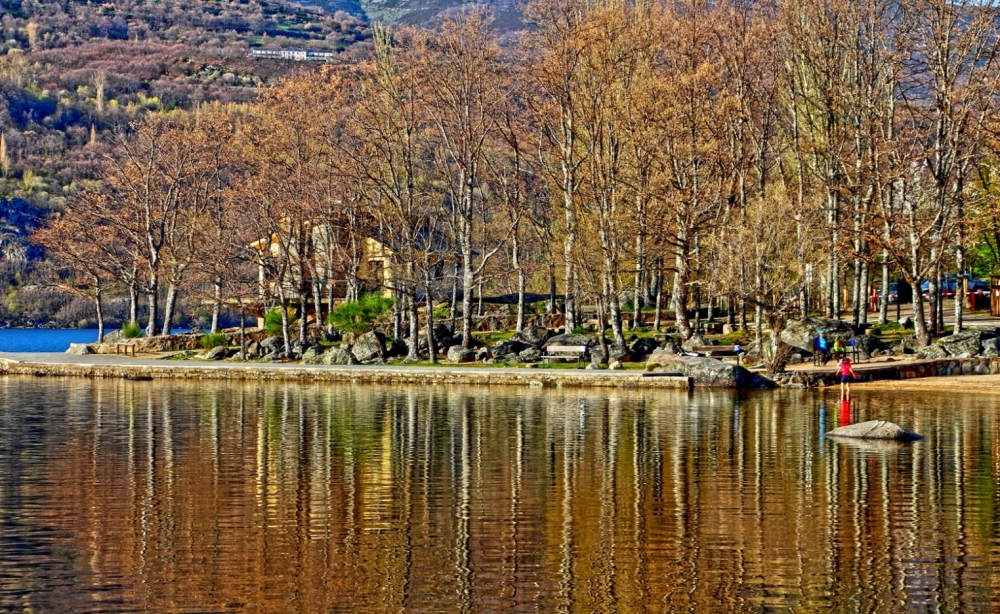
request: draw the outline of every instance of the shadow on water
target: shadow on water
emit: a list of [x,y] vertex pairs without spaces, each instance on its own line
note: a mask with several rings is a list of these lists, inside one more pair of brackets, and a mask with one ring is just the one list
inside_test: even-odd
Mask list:
[[[845,408],[836,396],[796,391],[737,393],[549,390],[501,388],[180,384],[52,379],[44,382],[10,377],[0,382],[0,609],[48,611],[259,611],[263,612],[700,611],[786,610],[859,611],[991,610],[999,605],[991,577],[998,531],[993,504],[1000,496],[992,477],[1000,448],[994,441],[996,409],[977,397],[857,393]],[[878,418],[910,426],[928,437],[917,445],[885,450],[838,445],[823,438],[825,432],[844,423]]]

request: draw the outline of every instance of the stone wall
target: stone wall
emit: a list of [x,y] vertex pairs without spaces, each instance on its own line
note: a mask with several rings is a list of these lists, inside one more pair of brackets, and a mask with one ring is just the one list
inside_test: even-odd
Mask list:
[[[907,362],[878,363],[874,365],[853,365],[859,381],[896,380],[929,377],[996,374],[1000,371],[1000,358],[974,357],[970,358],[947,358]],[[773,376],[774,381],[782,387],[797,388],[809,388],[839,385],[839,378],[834,369],[821,371],[790,371]]]
[[114,378],[137,380],[165,379],[255,381],[281,381],[311,383],[424,384],[507,385],[549,387],[650,388],[690,389],[690,379],[685,377],[649,377],[639,372],[577,371],[567,370],[551,371],[520,369],[460,369],[408,367],[400,368],[306,366],[270,367],[266,365],[213,363],[200,365],[187,362],[173,362],[160,365],[125,365],[19,362],[0,359],[0,375],[25,375],[39,377],[69,377]]

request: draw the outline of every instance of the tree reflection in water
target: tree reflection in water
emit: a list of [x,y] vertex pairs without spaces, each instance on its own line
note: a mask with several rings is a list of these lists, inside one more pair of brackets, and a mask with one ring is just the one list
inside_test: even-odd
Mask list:
[[[998,532],[995,515],[996,409],[987,397],[925,394],[917,398],[857,392],[848,408],[831,417],[825,409],[838,398],[808,392],[684,393],[483,388],[181,384],[0,378],[0,609],[125,611],[238,610],[267,612],[528,611],[718,611],[783,609],[861,611],[996,609],[998,602],[991,578]],[[823,432],[850,419],[891,419],[926,435],[924,442],[884,449],[846,447],[823,439]]]

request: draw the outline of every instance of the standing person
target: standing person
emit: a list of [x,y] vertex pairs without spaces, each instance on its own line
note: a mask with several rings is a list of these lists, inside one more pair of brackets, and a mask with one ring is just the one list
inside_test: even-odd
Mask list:
[[813,340],[813,345],[814,351],[819,357],[821,364],[825,366],[826,363],[829,359],[829,341],[827,338],[824,330],[819,330],[819,336]]
[[841,395],[842,399],[850,399],[850,382],[857,377],[852,367],[850,358],[844,357],[839,362],[839,367],[838,374],[840,379],[841,391]]

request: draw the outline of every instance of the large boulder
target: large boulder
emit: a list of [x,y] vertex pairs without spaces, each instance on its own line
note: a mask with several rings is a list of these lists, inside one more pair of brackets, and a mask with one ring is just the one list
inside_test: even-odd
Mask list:
[[305,350],[302,355],[302,362],[305,364],[322,364],[323,348],[320,346],[313,346]]
[[529,347],[520,341],[515,339],[509,339],[511,340],[500,341],[490,348],[490,353],[495,356],[501,356],[509,354],[517,354]]
[[823,330],[830,341],[831,348],[835,338],[840,338],[845,342],[855,335],[853,328],[843,321],[833,319],[814,317],[810,317],[799,320],[793,320],[788,322],[785,328],[781,333],[781,339],[788,345],[811,353],[813,349],[813,340],[819,335],[819,331]]
[[936,343],[918,349],[915,353],[918,357],[925,359],[936,359],[948,357],[950,355],[947,349],[941,345]]
[[266,338],[259,343],[263,353],[270,353],[278,351],[283,348],[284,344],[282,337],[276,336],[272,336]]
[[534,347],[530,347],[518,353],[518,358],[520,362],[529,363],[534,363],[540,361],[543,353],[538,349]]
[[596,338],[583,334],[568,333],[554,336],[550,338],[545,342],[544,347],[547,348],[551,346],[586,346],[591,349],[599,344]]
[[608,349],[608,362],[633,362],[633,357],[628,347],[620,345],[610,345]]
[[713,345],[712,341],[708,338],[700,334],[696,334],[681,344],[682,349],[688,351],[693,351],[693,348],[697,346],[704,346]]
[[845,345],[850,348],[850,342],[853,342],[857,348],[861,359],[868,359],[872,357],[874,352],[884,350],[884,343],[877,337],[872,335],[859,335],[851,338]]
[[82,343],[71,343],[68,350],[66,352],[67,354],[76,355],[80,356],[85,355],[93,354],[94,352],[90,345]]
[[359,363],[355,356],[348,350],[338,347],[332,347],[323,354],[320,363],[328,365],[354,365]]
[[[445,351],[453,345],[453,338],[451,330],[445,325],[441,323],[436,323],[433,328],[433,337],[435,342],[436,350],[439,352]],[[418,335],[418,352],[423,353],[427,352],[428,347],[427,340],[427,328],[425,326],[420,328]],[[406,341],[408,347],[412,344],[412,340],[408,339]]]
[[363,362],[382,360],[386,359],[386,339],[385,335],[377,331],[370,331],[359,336],[354,343],[350,351],[358,361]]
[[902,316],[898,321],[899,327],[903,329],[912,328],[914,326],[912,317],[908,316]]
[[845,426],[827,432],[825,437],[837,437],[861,439],[904,441],[912,441],[922,439],[921,435],[890,422],[878,420],[874,420]]
[[638,358],[643,358],[647,356],[657,349],[658,345],[657,341],[651,337],[645,337],[637,339],[629,345],[629,350],[633,357]]
[[527,346],[533,347],[539,350],[554,333],[547,328],[540,326],[526,326],[522,331],[514,335],[512,339],[520,342]]
[[207,351],[204,355],[205,360],[222,360],[228,356],[228,348],[224,346],[216,346]]
[[121,342],[126,341],[123,331],[119,330],[115,330],[109,332],[104,335],[103,339],[103,343],[117,343]]
[[460,345],[456,345],[449,348],[447,354],[447,358],[450,362],[457,363],[465,363],[474,362],[476,354],[474,350],[466,348]]
[[692,379],[694,385],[700,387],[729,388],[761,388],[770,387],[774,385],[770,380],[752,373],[743,367],[728,363],[724,363],[714,358],[681,356],[660,351],[655,351],[647,360],[647,372],[658,367],[667,372],[678,372]]
[[989,339],[984,339],[982,342],[983,349],[982,350],[981,355],[985,357],[995,357],[1000,355],[1000,338],[993,338]]
[[969,330],[941,338],[937,343],[946,349],[949,355],[956,356],[964,354],[968,354],[973,356],[981,353],[983,349],[982,341],[983,337],[983,332],[978,330]]

